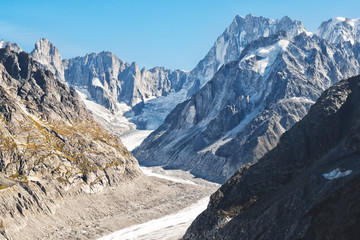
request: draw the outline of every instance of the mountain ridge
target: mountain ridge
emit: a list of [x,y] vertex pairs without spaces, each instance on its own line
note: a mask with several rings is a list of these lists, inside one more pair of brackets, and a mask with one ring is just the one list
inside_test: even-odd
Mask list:
[[138,148],[134,150],[134,155],[142,165],[159,165],[170,168],[180,168],[186,171],[190,170],[195,175],[215,181],[223,182],[243,165],[257,160],[276,145],[281,134],[290,128],[293,124],[301,119],[322,92],[340,79],[350,77],[359,73],[359,61],[350,48],[339,49],[316,35],[309,36],[305,32],[293,38],[288,38],[285,31],[265,38],[260,38],[251,43],[244,49],[240,59],[223,66],[205,86],[188,100],[176,107],[165,120],[164,124],[148,136]]
[[337,83],[324,92],[318,100],[311,108],[308,114],[281,137],[279,144],[256,163],[245,166],[238,170],[217,192],[212,195],[208,207],[191,225],[183,239],[316,239],[357,239],[358,230],[356,227],[359,222],[357,217],[360,210],[357,203],[360,197],[357,190],[359,186],[359,164],[357,160],[359,153],[359,111],[358,106],[360,99],[360,77],[358,76]]

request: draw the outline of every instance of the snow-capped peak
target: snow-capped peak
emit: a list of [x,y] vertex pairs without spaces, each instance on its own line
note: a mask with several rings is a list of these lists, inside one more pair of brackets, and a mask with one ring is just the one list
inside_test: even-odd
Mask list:
[[6,48],[6,46],[9,46],[11,50],[15,51],[16,52],[21,52],[22,50],[19,46],[18,44],[9,42],[2,40],[0,42],[0,48]]
[[340,17],[336,17],[323,22],[317,30],[315,34],[335,44],[342,42],[351,42],[351,44],[360,41],[360,19],[352,19]]
[[295,21],[286,16],[279,20],[274,20],[262,17],[256,17],[250,14],[245,17],[237,15],[231,24],[218,38],[211,49],[206,56],[196,67],[191,73],[192,77],[199,82],[197,86],[202,86],[213,77],[216,72],[224,65],[232,61],[238,60],[244,48],[251,42],[261,37],[267,37],[282,30],[286,32],[288,37],[290,38],[294,37],[303,32],[307,32],[300,21]]

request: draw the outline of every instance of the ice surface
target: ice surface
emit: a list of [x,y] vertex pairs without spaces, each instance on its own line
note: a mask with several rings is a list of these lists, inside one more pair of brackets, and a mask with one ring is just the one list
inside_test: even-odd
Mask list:
[[154,168],[141,166],[142,167],[140,167],[143,173],[148,176],[151,176],[160,178],[175,182],[179,183],[183,183],[187,184],[196,185],[193,181],[185,179],[175,177],[166,175],[167,174],[160,174],[155,171]]
[[276,58],[279,53],[286,50],[290,42],[287,40],[280,40],[275,44],[263,48],[259,48],[255,51],[247,54],[241,61],[242,62],[252,59],[256,56],[263,58],[260,60],[254,61],[254,66],[253,64],[252,70],[259,73],[259,74],[263,76],[265,75],[265,71],[268,66],[272,65]]
[[148,130],[137,130],[135,129],[129,133],[127,133],[120,137],[124,146],[130,151],[134,150],[135,148],[139,146],[142,142],[152,131]]
[[206,197],[189,207],[184,209],[177,213],[173,214],[141,224],[135,225],[121,230],[101,238],[98,240],[116,240],[114,239],[123,240],[169,240],[178,239],[182,237],[185,233],[186,229],[190,226],[191,222],[203,211],[205,210],[207,206],[209,201],[209,197]]
[[331,180],[339,178],[344,177],[352,173],[352,170],[341,171],[339,168],[337,168],[333,170],[328,173],[326,173],[322,174],[325,179]]
[[187,90],[183,89],[178,92],[172,92],[166,96],[162,96],[148,100],[145,104],[141,115],[132,117],[132,121],[147,121],[147,130],[154,130],[158,128],[163,122],[166,117],[175,106],[180,103],[186,100]]
[[[99,239],[102,240],[145,240],[167,240],[180,239],[185,234],[186,230],[197,216],[204,210],[205,210],[209,201],[209,197],[205,197],[197,202],[181,210],[176,213],[172,214],[140,224],[134,225],[120,230]],[[215,187],[217,188],[221,185],[198,178],[195,178],[191,173],[180,170],[165,170],[160,167],[141,167],[141,169],[146,175],[160,178],[180,183],[193,184],[210,187]]]
[[221,36],[216,43],[216,58],[219,63],[219,65],[217,71],[223,64],[224,66],[225,61],[225,57],[227,48],[229,44],[229,41],[224,42],[224,36]]
[[102,88],[104,88],[103,84],[102,84],[98,78],[93,78],[92,81],[92,85],[95,86]]

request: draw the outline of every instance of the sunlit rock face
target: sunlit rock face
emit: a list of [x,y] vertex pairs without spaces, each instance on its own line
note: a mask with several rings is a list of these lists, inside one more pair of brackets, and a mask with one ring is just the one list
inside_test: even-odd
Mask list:
[[75,92],[61,82],[49,71],[42,70],[29,54],[23,52],[15,53],[9,46],[0,50],[0,176],[0,197],[3,203],[0,208],[1,216],[0,234],[9,238],[26,224],[28,218],[36,213],[53,213],[59,201],[75,195],[101,192],[106,186],[114,186],[131,180],[141,175],[137,161],[122,144],[119,138],[109,133],[96,123]]

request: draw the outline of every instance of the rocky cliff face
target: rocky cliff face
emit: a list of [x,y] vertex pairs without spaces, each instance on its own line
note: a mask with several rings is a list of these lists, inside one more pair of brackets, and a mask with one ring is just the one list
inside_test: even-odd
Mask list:
[[176,105],[188,99],[209,81],[223,65],[239,59],[242,52],[249,43],[262,37],[267,37],[280,31],[286,31],[289,37],[293,37],[301,33],[306,31],[301,22],[292,20],[288,17],[284,17],[280,20],[276,20],[260,17],[255,17],[251,15],[247,15],[246,17],[236,16],[232,23],[216,41],[208,53],[188,75],[182,89],[176,93],[176,91],[164,97],[152,99],[144,104],[137,116],[133,117],[133,120],[138,126],[141,121],[147,121],[154,118],[153,115],[158,116],[157,120],[158,126],[162,123],[167,115],[174,109]]
[[19,46],[18,44],[4,41],[5,40],[1,40],[0,43],[0,49],[3,48],[7,48],[5,47],[9,46],[11,50],[17,52],[21,52],[22,50]]
[[[123,102],[132,108],[125,115],[130,121],[136,124],[137,128],[154,130],[163,123],[166,116],[174,109],[176,105],[188,99],[209,81],[223,65],[239,59],[244,48],[253,41],[263,37],[267,37],[280,31],[285,31],[290,39],[302,33],[307,33],[301,22],[292,20],[287,17],[277,20],[247,15],[246,17],[236,16],[232,23],[216,41],[208,53],[191,72],[187,73],[179,70],[173,71],[157,67],[148,71],[139,69],[135,63],[131,64],[123,62],[111,53],[107,52],[92,54],[68,60],[63,60],[55,47],[45,39],[41,39],[36,45],[32,54],[35,59],[40,62],[42,67],[50,70],[60,79],[66,78],[66,82],[71,82],[80,88],[95,101],[114,112],[120,109],[118,103]],[[336,18],[323,22],[315,34],[335,44],[348,42],[353,45],[357,43],[360,35],[358,19]]]
[[326,91],[312,107],[307,115],[282,136],[278,145],[252,166],[248,165],[236,172],[217,192],[212,195],[208,208],[192,224],[183,239],[357,239],[359,234],[359,219],[360,209],[359,205],[360,171],[359,159],[360,145],[360,108],[360,76],[339,82]]
[[316,36],[309,36],[303,33],[294,38],[288,37],[284,31],[266,38],[261,38],[249,44],[243,51],[239,60],[223,66],[209,82],[197,93],[188,100],[177,106],[166,119],[163,125],[151,134],[135,151],[135,155],[141,164],[160,165],[171,168],[179,168],[190,171],[196,175],[204,178],[221,182],[226,180],[240,167],[248,163],[256,161],[277,144],[279,137],[295,123],[302,118],[324,90],[339,80],[358,74],[360,68],[356,55],[348,48],[338,48]]
[[207,54],[191,72],[188,81],[192,84],[192,88],[189,93],[189,97],[200,89],[206,82],[210,80],[223,65],[239,59],[242,52],[247,45],[253,41],[258,39],[261,37],[267,37],[281,31],[286,31],[289,37],[294,37],[301,33],[306,31],[301,22],[292,20],[286,16],[279,20],[274,20],[262,17],[255,17],[250,14],[245,17],[245,18],[238,15],[224,32],[223,34],[219,36],[213,46]]
[[[166,95],[172,90],[177,92],[182,86],[186,74],[180,70],[174,71],[168,70],[161,67],[157,67],[149,70],[141,69],[134,63],[130,64],[124,62],[120,60],[113,54],[109,52],[104,52],[96,54],[89,54],[84,57],[73,58],[66,61],[66,66],[65,75],[67,82],[76,86],[83,87],[87,87],[91,96],[101,104],[109,108],[115,108],[116,103],[121,102],[125,102],[130,106],[134,106],[139,103],[155,97]],[[112,103],[110,104],[104,102],[104,100]]]
[[78,194],[100,192],[104,187],[125,182],[140,175],[140,171],[136,160],[123,146],[120,140],[99,126],[85,108],[75,92],[65,85],[56,80],[52,72],[41,70],[29,54],[23,52],[15,53],[8,47],[0,50],[0,197],[3,203],[0,208],[1,215],[0,222],[0,232],[3,237],[11,238],[12,233],[20,231],[26,224],[27,218],[34,213],[50,213],[56,210],[58,200]]
[[63,60],[57,48],[46,39],[42,39],[35,44],[35,49],[30,53],[43,69],[50,70],[60,81],[68,83],[84,93],[90,98],[99,104],[114,112],[121,110],[118,103],[124,103],[131,107],[135,108],[128,114],[139,127],[144,129],[149,128],[154,129],[161,124],[163,119],[159,120],[150,114],[146,116],[134,116],[141,115],[144,103],[151,99],[166,96],[172,92],[177,92],[182,88],[184,83],[187,78],[187,73],[179,70],[172,71],[161,67],[156,67],[149,70],[141,69],[134,63],[129,64],[119,59],[112,53],[106,52],[87,54],[86,56]]
[[339,17],[331,19],[324,21],[315,33],[322,38],[327,40],[332,43],[337,44],[343,42],[351,42],[349,43],[354,44],[360,40],[360,19],[352,19],[346,18]]
[[244,18],[237,15],[232,23],[218,39],[203,60],[189,73],[178,70],[173,71],[158,67],[149,70],[141,69],[134,63],[128,64],[118,59],[114,54],[107,52],[92,54],[67,60],[62,60],[58,50],[50,43],[45,38],[36,43],[35,48],[31,54],[45,69],[50,69],[60,80],[64,77],[67,82],[81,89],[98,103],[113,111],[119,110],[118,103],[124,102],[133,109],[125,115],[141,129],[156,129],[175,106],[189,98],[214,76],[221,66],[239,58],[242,51],[247,44],[261,37],[267,37],[281,30],[286,30],[289,36],[294,36],[306,31],[299,21],[294,21],[287,17],[277,20],[270,19],[249,15]]
[[64,69],[64,65],[62,59],[62,58],[57,48],[45,38],[41,38],[40,41],[36,42],[33,51],[30,53],[33,58],[38,62],[41,68],[51,71],[59,81],[65,83]]

